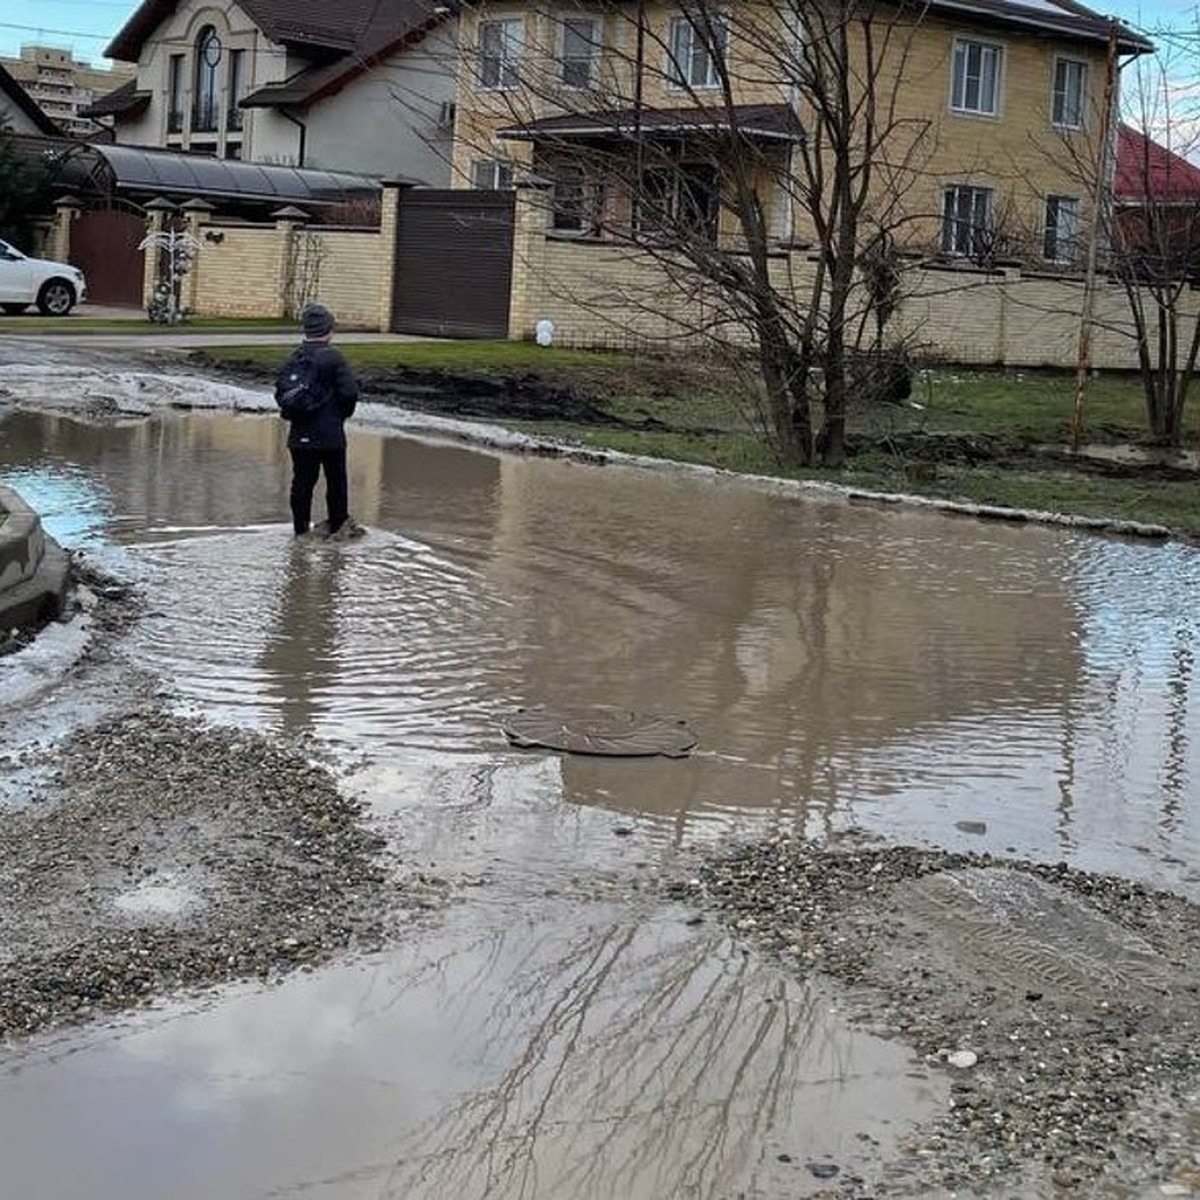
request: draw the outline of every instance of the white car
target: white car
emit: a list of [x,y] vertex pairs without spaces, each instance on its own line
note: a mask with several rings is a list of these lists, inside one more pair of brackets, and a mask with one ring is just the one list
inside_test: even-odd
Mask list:
[[0,309],[9,314],[22,313],[30,304],[36,304],[41,313],[50,316],[66,316],[86,295],[86,281],[82,271],[69,264],[27,257],[10,244],[0,240]]

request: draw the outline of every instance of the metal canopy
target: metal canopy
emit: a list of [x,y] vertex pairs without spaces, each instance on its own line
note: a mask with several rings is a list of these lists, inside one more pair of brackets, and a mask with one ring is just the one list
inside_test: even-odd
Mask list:
[[356,174],[246,162],[124,145],[94,143],[88,148],[103,159],[113,178],[114,189],[124,192],[145,192],[186,197],[204,197],[309,204],[333,201],[351,194],[375,193],[381,189],[378,179]]

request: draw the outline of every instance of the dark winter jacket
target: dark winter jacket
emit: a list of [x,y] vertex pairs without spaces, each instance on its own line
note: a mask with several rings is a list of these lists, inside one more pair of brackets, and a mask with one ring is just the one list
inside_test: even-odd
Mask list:
[[344,421],[354,414],[358,398],[358,385],[352,370],[341,352],[327,344],[305,341],[301,349],[316,360],[319,380],[325,400],[315,411],[291,421],[288,439],[289,448],[324,450],[344,449],[346,445]]

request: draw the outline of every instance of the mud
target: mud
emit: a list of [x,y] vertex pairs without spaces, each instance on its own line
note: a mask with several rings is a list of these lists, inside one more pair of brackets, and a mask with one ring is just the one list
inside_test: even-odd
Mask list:
[[[578,388],[554,383],[531,373],[508,375],[491,375],[435,369],[399,368],[385,370],[361,369],[356,372],[364,399],[443,416],[494,421],[553,422],[591,426],[642,428],[651,427],[639,422],[630,423],[612,414]],[[189,355],[191,361],[201,368],[217,369],[232,377],[263,384],[272,381],[274,372],[258,363],[223,358],[217,361],[202,351]]]
[[1135,1196],[1162,1180],[1185,1196],[1200,1180],[1195,1123],[1200,1082],[1200,907],[1121,879],[1047,865],[880,845],[853,838],[826,847],[779,835],[711,860],[696,878],[673,891],[715,910],[741,939],[777,958],[791,974],[831,976],[852,988],[854,1018],[878,1033],[902,1039],[950,1077],[951,1103],[943,1118],[921,1129],[907,1147],[917,1175],[895,1178],[886,1194],[927,1194],[1055,1196]]

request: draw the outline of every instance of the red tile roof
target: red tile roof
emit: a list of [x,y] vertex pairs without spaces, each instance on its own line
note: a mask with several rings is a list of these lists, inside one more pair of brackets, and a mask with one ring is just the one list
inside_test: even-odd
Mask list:
[[1114,182],[1114,196],[1118,204],[1135,204],[1149,202],[1173,202],[1190,201],[1200,203],[1200,169],[1176,153],[1129,126],[1121,123],[1118,131],[1116,163]]

